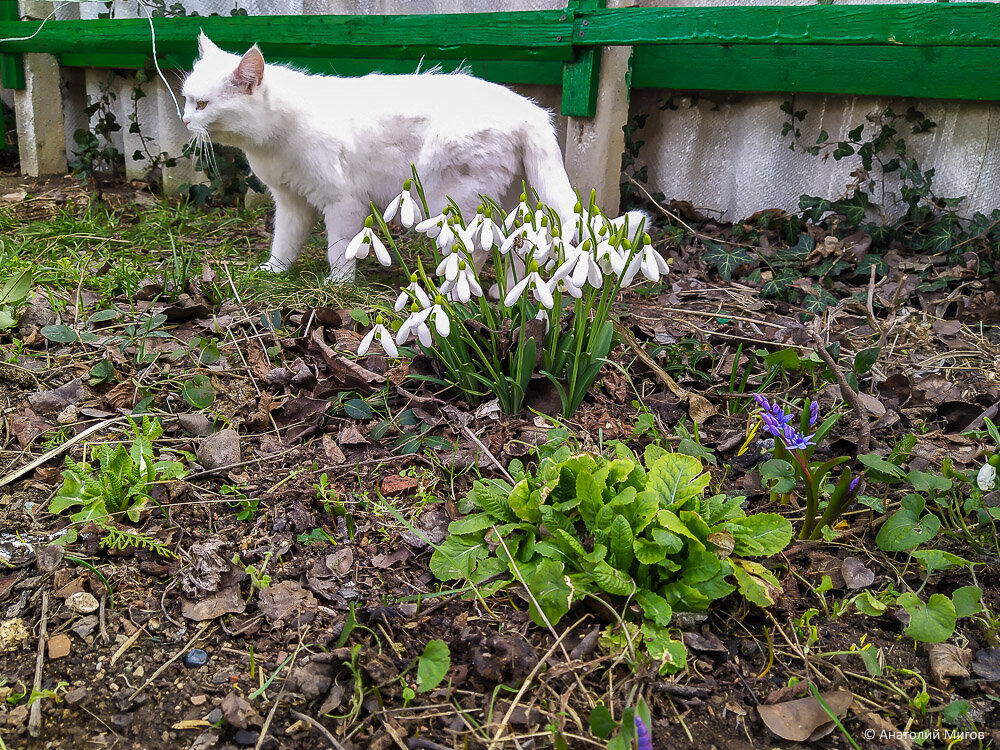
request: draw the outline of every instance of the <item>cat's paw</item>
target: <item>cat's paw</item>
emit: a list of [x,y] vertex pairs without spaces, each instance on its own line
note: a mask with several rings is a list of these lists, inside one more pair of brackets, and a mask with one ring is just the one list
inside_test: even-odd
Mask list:
[[272,273],[280,273],[288,270],[290,264],[273,258],[257,267],[257,271]]

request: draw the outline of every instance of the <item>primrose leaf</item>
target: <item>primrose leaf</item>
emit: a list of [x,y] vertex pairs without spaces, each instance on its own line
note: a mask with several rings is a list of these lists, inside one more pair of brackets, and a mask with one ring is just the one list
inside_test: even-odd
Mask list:
[[454,521],[449,524],[448,529],[449,534],[458,535],[464,535],[473,534],[488,528],[492,526],[494,522],[493,518],[487,513],[476,513]]
[[620,570],[627,571],[631,566],[634,559],[633,544],[634,539],[631,527],[623,515],[617,514],[612,521],[608,537],[608,545],[615,562],[615,566]]
[[733,569],[737,582],[739,591],[751,602],[761,607],[766,607],[774,604],[775,600],[782,590],[779,581],[765,568],[760,564],[744,560],[737,560]]
[[612,595],[625,596],[631,595],[637,588],[630,576],[621,572],[603,560],[596,563],[591,571],[591,576],[601,589]]
[[725,529],[733,535],[735,542],[733,554],[744,556],[773,556],[786,548],[792,537],[793,531],[791,523],[781,515],[773,513],[761,513],[725,523]]
[[580,501],[579,506],[580,514],[588,531],[593,531],[598,513],[604,505],[601,489],[593,475],[588,471],[581,471],[576,477],[576,491]]
[[686,666],[687,652],[682,642],[672,639],[668,629],[651,622],[644,622],[642,630],[644,643],[648,652],[652,658],[660,662],[659,673],[663,675],[678,672]]
[[633,543],[633,551],[636,559],[640,564],[647,565],[654,565],[663,561],[667,555],[667,551],[665,547],[653,541],[638,536]]
[[573,594],[573,588],[569,578],[564,572],[564,567],[562,563],[550,560],[540,560],[536,565],[522,569],[523,581],[531,593],[529,611],[532,620],[539,626],[555,625],[569,610]]
[[540,500],[537,491],[533,491],[531,485],[527,479],[523,479],[516,484],[508,497],[508,504],[515,515],[522,520],[531,523],[538,523],[541,518],[539,510]]
[[925,604],[914,592],[905,592],[898,597],[897,604],[903,607],[910,615],[910,623],[905,632],[917,641],[928,643],[937,643],[945,641],[954,632],[956,621],[956,609],[951,599],[943,594],[932,594]]
[[672,616],[672,610],[668,602],[661,596],[653,592],[646,589],[642,589],[636,594],[636,599],[643,611],[646,618],[653,621],[658,625],[665,627],[669,626]]
[[423,652],[418,661],[417,674],[418,686],[417,691],[423,693],[434,689],[439,685],[447,673],[451,664],[449,647],[442,640],[434,639],[427,643]]
[[484,557],[488,551],[481,534],[476,536],[467,536],[451,535],[441,544],[437,547],[431,557],[429,565],[431,570],[438,579],[444,581],[459,578],[470,578],[480,559]]
[[647,483],[648,488],[658,493],[661,506],[669,506],[676,510],[693,498],[701,497],[711,478],[707,472],[703,473],[703,466],[698,459],[683,454],[669,453],[658,458],[649,473]]

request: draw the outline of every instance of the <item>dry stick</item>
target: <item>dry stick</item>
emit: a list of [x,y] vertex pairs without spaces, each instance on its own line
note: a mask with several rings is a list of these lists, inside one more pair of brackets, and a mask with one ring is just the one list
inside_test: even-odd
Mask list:
[[816,346],[816,351],[833,373],[839,386],[841,394],[854,410],[859,420],[858,439],[858,454],[868,453],[870,449],[870,427],[866,410],[856,393],[847,381],[843,373],[827,350],[822,338],[814,331],[809,331]]
[[998,412],[1000,409],[1000,402],[999,400],[985,410],[970,423],[965,429],[965,431],[977,430],[982,429],[985,425],[985,420],[988,419],[995,420]]
[[92,426],[26,465],[0,478],[0,487],[7,485],[51,459],[63,453],[69,448],[92,434],[113,424],[123,421],[124,416],[109,419]]
[[177,653],[161,666],[137,689],[129,696],[129,700],[133,700],[137,695],[148,687],[155,680],[174,662],[190,648],[202,635],[211,623],[205,622],[196,633]]
[[304,638],[310,628],[307,624],[299,637],[299,642],[288,666],[285,678],[282,682],[281,687],[267,716],[263,724],[254,750],[260,750],[266,738],[271,723],[285,691],[286,685],[293,668],[299,652],[302,650]]
[[740,247],[753,248],[754,246],[748,243],[739,243],[703,234],[699,232],[685,222],[678,216],[664,207],[657,201],[652,196],[645,187],[645,186],[638,182],[630,175],[625,175],[629,181],[639,189],[653,205],[669,218],[675,221],[699,239]]
[[673,378],[650,356],[629,331],[616,321],[614,325],[615,331],[624,342],[636,355],[678,399],[683,401],[690,398],[690,392],[679,386]]
[[330,746],[336,750],[344,750],[344,747],[339,743],[328,729],[315,719],[308,715],[290,708],[290,715],[296,719],[305,722],[321,734]]
[[463,430],[477,445],[512,484],[516,483],[513,477],[509,474],[507,470],[493,454],[489,449],[475,434],[467,425],[462,425]]
[[[33,691],[37,693],[41,690],[42,676],[47,638],[48,596],[48,592],[43,590],[41,611],[40,628],[33,686]],[[38,738],[41,732],[41,700],[35,700],[31,705],[30,714],[28,724],[28,730],[31,737]]]

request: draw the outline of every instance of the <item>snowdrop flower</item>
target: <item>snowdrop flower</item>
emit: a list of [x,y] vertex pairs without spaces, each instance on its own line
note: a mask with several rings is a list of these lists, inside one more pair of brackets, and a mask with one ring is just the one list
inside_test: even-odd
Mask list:
[[573,286],[579,290],[588,282],[595,288],[600,288],[603,283],[603,276],[599,265],[590,249],[591,245],[590,240],[585,240],[578,248],[568,247],[567,258],[556,270],[551,279],[556,281],[569,277]]
[[432,336],[429,328],[426,322],[432,310],[429,305],[421,310],[417,305],[413,305],[411,314],[402,324],[396,336],[396,343],[402,345],[407,340],[411,333],[415,333],[419,342],[426,347],[432,346]]
[[513,249],[519,250],[519,254],[524,255],[520,250],[525,244],[529,244],[533,247],[536,243],[535,238],[535,230],[528,224],[523,224],[506,237],[499,249],[501,254],[505,255]]
[[357,353],[360,356],[366,354],[369,348],[377,335],[380,344],[387,355],[391,357],[398,357],[398,350],[391,334],[387,328],[382,324],[380,319],[365,336],[361,341]]
[[520,221],[523,225],[532,214],[532,209],[527,204],[527,195],[523,192],[520,196],[520,201],[516,209],[507,216],[503,224],[505,230],[510,231],[516,222]]
[[413,199],[410,193],[411,180],[407,179],[404,184],[404,189],[389,204],[383,214],[384,221],[388,222],[394,218],[399,212],[399,218],[400,222],[404,227],[408,228],[412,227],[421,214],[420,207]]
[[625,270],[628,263],[628,259],[626,255],[622,253],[620,249],[616,247],[606,239],[602,239],[598,243],[594,253],[595,260],[599,265],[604,273],[612,273],[616,276],[621,276]]
[[980,490],[985,491],[990,491],[997,487],[997,468],[988,462],[980,469],[977,475],[976,483]]
[[349,260],[366,258],[372,248],[380,264],[387,266],[391,265],[391,258],[384,245],[372,229],[373,221],[370,215],[365,221],[365,226],[348,244],[344,256]]
[[481,215],[477,213],[477,218],[481,218],[473,234],[477,240],[478,247],[487,252],[491,251],[494,246],[502,245],[506,240],[501,227],[494,222],[492,218],[492,211],[487,208],[487,212]]
[[538,266],[536,262],[532,262],[530,272],[509,290],[503,301],[506,307],[512,307],[530,285],[533,289],[533,296],[544,308],[551,309],[554,303],[552,293],[546,281],[542,279],[537,270]]
[[642,259],[640,268],[644,276],[649,280],[655,282],[659,281],[661,275],[666,275],[669,271],[669,266],[659,253],[653,249],[649,235],[645,234],[642,248],[639,254]]
[[430,307],[431,303],[429,297],[419,284],[417,274],[411,275],[411,283],[403,289],[395,301],[394,308],[395,312],[400,312],[411,299],[415,299],[421,308],[425,308]]
[[458,277],[453,281],[446,281],[441,287],[441,291],[446,294],[450,299],[465,303],[469,302],[473,295],[482,297],[482,289],[473,270],[463,259],[458,264]]
[[439,335],[446,338],[450,333],[450,320],[447,311],[443,306],[444,298],[439,295],[430,309],[429,315]]
[[434,217],[429,218],[416,224],[414,229],[435,240],[436,245],[443,250],[446,248],[450,249],[455,237],[454,231],[452,225],[453,219],[450,215],[450,208],[446,208],[444,212]]
[[443,276],[449,282],[453,283],[457,281],[461,259],[458,252],[453,252],[445,257],[438,265],[435,272],[439,276]]

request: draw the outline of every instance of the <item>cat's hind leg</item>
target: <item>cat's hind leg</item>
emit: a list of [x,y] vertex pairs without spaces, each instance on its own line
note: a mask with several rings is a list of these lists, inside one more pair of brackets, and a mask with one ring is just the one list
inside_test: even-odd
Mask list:
[[271,272],[279,272],[287,270],[297,258],[317,221],[318,211],[309,204],[301,197],[285,191],[272,190],[276,208],[275,227],[270,256],[267,262],[260,266],[259,270]]

